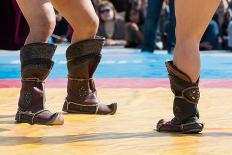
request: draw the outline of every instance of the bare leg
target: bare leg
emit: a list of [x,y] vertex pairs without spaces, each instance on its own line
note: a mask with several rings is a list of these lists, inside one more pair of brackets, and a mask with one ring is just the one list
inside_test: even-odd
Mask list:
[[57,10],[66,18],[73,28],[74,30],[74,34],[72,40],[73,43],[83,40],[89,39],[90,38],[94,38],[97,32],[99,21],[92,4],[90,0],[51,0],[52,3]]
[[220,0],[203,0],[205,1],[199,0],[176,0],[176,16],[177,20],[176,29],[176,46],[174,52],[174,63],[177,67],[188,75],[189,75],[192,81],[196,82],[199,77],[200,73],[200,65],[199,44],[202,36],[205,30],[220,2]]
[[30,32],[28,36],[25,44],[37,42],[47,42],[49,37],[53,32],[55,27],[56,21],[54,10],[52,5],[50,1],[48,0],[17,0],[17,2],[25,17],[28,23],[30,28]]
[[163,131],[168,132],[200,133],[204,128],[204,124],[199,121],[199,112],[197,106],[200,97],[200,93],[198,85],[199,84],[200,68],[200,61],[199,46],[200,40],[204,32],[214,13],[220,2],[220,0],[176,0],[176,18],[177,22],[176,27],[176,46],[174,52],[174,62],[172,61],[166,62],[166,66],[168,71],[172,91],[175,95],[173,107],[173,112],[175,117],[170,121],[167,122],[162,119],[158,122],[157,126],[157,130],[161,132]]
[[63,111],[68,112],[74,113],[97,114],[105,115],[110,114],[114,114],[117,108],[117,104],[115,103],[108,105],[103,104],[97,99],[95,86],[92,78],[95,71],[101,59],[101,50],[104,42],[104,38],[96,38],[95,36],[98,28],[99,20],[96,14],[92,4],[90,0],[51,0],[55,7],[68,21],[74,29],[74,34],[72,40],[72,44],[67,50],[66,55],[67,57],[68,75],[67,96],[63,106]]

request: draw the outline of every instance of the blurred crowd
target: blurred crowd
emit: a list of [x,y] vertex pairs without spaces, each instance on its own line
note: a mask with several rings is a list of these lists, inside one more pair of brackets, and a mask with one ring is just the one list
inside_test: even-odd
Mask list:
[[[141,48],[144,50],[151,51],[155,49],[164,49],[172,51],[175,43],[175,35],[174,31],[175,27],[174,0],[152,0],[111,0],[107,1],[101,0],[93,0],[93,3],[99,16],[100,20],[100,24],[98,32],[99,35],[103,35],[107,38],[106,45],[122,45],[126,47],[134,47]],[[217,10],[204,35],[201,42],[200,47],[201,50],[232,50],[232,0],[222,0],[220,5]],[[150,48],[149,42],[155,42]],[[153,23],[151,28],[152,30],[148,30],[151,23]],[[151,38],[151,34],[155,35]],[[153,17],[158,15],[160,17]],[[155,25],[157,22],[157,26]]]
[[[95,9],[100,21],[99,28],[97,34],[105,37],[106,39],[105,46],[123,46],[127,48],[140,48],[144,51],[148,51],[152,52],[156,49],[163,49],[172,52],[175,45],[175,25],[176,23],[174,6],[175,0],[92,0]],[[232,0],[222,0],[220,5],[217,10],[206,31],[201,41],[200,48],[202,50],[232,50]],[[2,1],[0,6],[1,20],[8,21],[8,23],[16,22],[10,25],[0,25],[0,33],[5,34],[8,38],[12,36],[16,45],[15,49],[22,43],[23,39],[15,40],[15,38],[25,38],[29,30],[25,28],[25,20],[19,12],[21,11],[16,7],[15,0],[11,0],[12,4]],[[54,32],[50,39],[50,42],[57,43],[63,43],[70,42],[73,30],[66,20],[56,10],[56,18],[57,24]],[[7,45],[8,43],[4,37],[0,37],[0,48],[11,48],[12,44]],[[7,34],[5,33],[8,29],[11,34]],[[9,16],[16,19],[8,18],[10,13],[13,16]],[[15,32],[11,31],[14,27]],[[17,34],[17,37],[13,36]]]

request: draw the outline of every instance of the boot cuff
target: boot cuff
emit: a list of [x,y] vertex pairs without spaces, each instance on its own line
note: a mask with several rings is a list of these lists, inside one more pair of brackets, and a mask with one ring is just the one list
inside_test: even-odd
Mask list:
[[73,44],[69,46],[68,50],[67,48],[66,57],[68,61],[69,61],[76,58],[80,58],[80,57],[92,54],[100,53],[104,44],[104,42],[105,38],[96,36],[98,37],[93,38],[95,39],[92,39],[84,40]]
[[25,60],[26,61],[33,59],[50,59],[52,58],[54,54],[56,49],[56,45],[45,43],[31,43],[26,45],[21,48],[20,57],[22,64]]

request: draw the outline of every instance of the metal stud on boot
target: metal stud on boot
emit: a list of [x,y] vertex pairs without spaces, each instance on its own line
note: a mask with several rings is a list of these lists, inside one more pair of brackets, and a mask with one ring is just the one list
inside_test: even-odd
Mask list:
[[113,103],[109,105],[105,105],[98,100],[96,91],[94,81],[92,77],[101,59],[101,50],[104,42],[104,38],[97,38],[93,39],[86,40],[73,44],[68,48],[66,53],[68,69],[68,75],[67,96],[63,106],[63,111],[71,113],[86,114],[112,115],[116,112],[117,108],[117,104]]
[[21,69],[21,81],[22,85],[20,93],[20,96],[18,104],[18,110],[15,119],[17,123],[41,124],[44,125],[62,125],[64,121],[63,115],[60,113],[53,113],[46,109],[45,108],[45,97],[43,84],[53,66],[52,55],[53,57],[56,47],[55,45],[44,43],[33,43],[24,46],[20,51]]
[[166,64],[169,75],[169,76],[172,92],[174,93],[175,97],[173,107],[173,112],[175,117],[170,121],[167,122],[162,119],[157,123],[157,131],[162,132],[173,132],[192,133],[198,133],[202,131],[204,127],[204,125],[199,119],[199,114],[197,106],[200,97],[200,93],[198,85],[199,81],[199,79],[196,83],[192,82],[191,78],[186,74],[180,70],[174,65],[172,61],[166,62]]

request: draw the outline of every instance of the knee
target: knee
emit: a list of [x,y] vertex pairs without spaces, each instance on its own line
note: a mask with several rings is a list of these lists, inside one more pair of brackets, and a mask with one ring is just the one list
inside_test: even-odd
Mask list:
[[90,18],[89,19],[86,24],[85,28],[87,33],[90,35],[95,35],[97,32],[99,24],[99,18],[96,16],[94,16]]
[[52,35],[53,32],[55,28],[56,24],[56,20],[55,15],[49,14],[51,15],[45,15],[47,16],[42,15],[37,18],[32,22],[31,23],[30,25],[29,23],[30,28],[30,32],[39,36],[42,38],[47,38]]
[[99,23],[99,19],[97,15],[92,15],[91,17],[85,18],[85,20],[78,24],[74,24],[76,25],[76,28],[73,29],[76,30],[82,31],[81,34],[85,33],[83,34],[86,36],[87,36],[91,37],[96,35],[98,29]]
[[189,29],[190,26],[189,25],[185,27],[184,26],[179,24],[179,26],[177,23],[176,28],[176,41],[182,44],[188,44],[189,42],[192,43],[196,43],[196,44],[200,43],[200,42],[202,35],[202,30],[198,27],[191,27],[191,29]]

